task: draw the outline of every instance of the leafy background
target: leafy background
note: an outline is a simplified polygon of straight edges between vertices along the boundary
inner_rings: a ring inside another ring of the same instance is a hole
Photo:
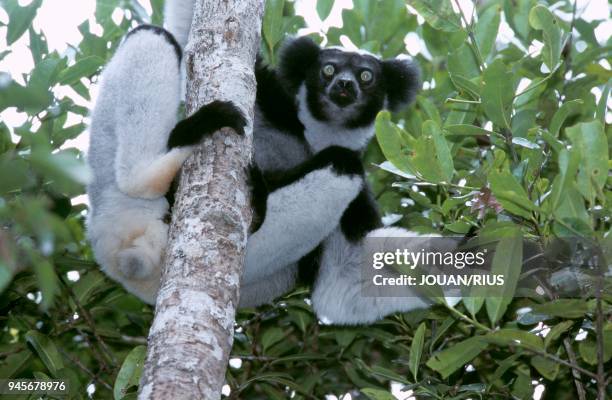
[[[384,221],[422,232],[453,234],[477,233],[480,238],[500,239],[494,267],[507,273],[521,270],[521,238],[532,238],[543,247],[558,237],[585,238],[600,245],[609,261],[612,236],[610,232],[610,112],[609,108],[611,40],[598,41],[593,31],[607,19],[586,21],[571,1],[478,1],[473,12],[459,7],[472,3],[440,0],[405,2],[397,0],[354,0],[352,9],[341,10],[342,25],[310,33],[328,45],[351,44],[388,58],[406,52],[406,42],[421,46],[415,57],[422,71],[424,87],[414,106],[398,114],[381,113],[376,120],[376,137],[364,158],[374,192],[385,215]],[[82,40],[62,53],[49,50],[44,31],[31,24],[43,1],[2,0],[0,4],[8,17],[0,20],[0,31],[7,48],[0,48],[0,61],[16,50],[18,40],[26,40],[34,68],[19,78],[0,71],[0,112],[14,110],[27,114],[24,124],[12,128],[0,120],[0,377],[61,378],[69,380],[71,398],[135,398],[152,310],[109,280],[97,268],[84,235],[85,204],[79,200],[89,175],[80,150],[72,146],[85,133],[88,110],[79,99],[90,100],[98,73],[125,34],[135,23],[161,23],[163,0],[152,0],[148,9],[135,0],[97,0],[94,16],[79,26]],[[605,397],[612,357],[612,336],[610,276],[588,283],[584,297],[563,300],[534,292],[487,299],[475,293],[454,306],[441,300],[431,309],[396,315],[370,326],[336,327],[317,322],[309,305],[307,288],[300,288],[270,306],[241,311],[236,323],[235,342],[224,394],[233,399],[395,399],[532,398],[579,399]],[[306,27],[291,1],[267,0],[261,50],[271,64],[284,37]],[[334,1],[317,1],[315,10],[322,21],[329,17]],[[512,40],[501,40],[501,27],[514,33]],[[124,10],[123,18],[112,18],[117,8]]]

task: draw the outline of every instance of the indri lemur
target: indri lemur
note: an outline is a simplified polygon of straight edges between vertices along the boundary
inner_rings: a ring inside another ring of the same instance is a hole
[[[254,164],[251,172],[255,213],[258,221],[247,245],[245,269],[242,280],[240,306],[254,306],[268,302],[290,290],[300,278],[312,283],[312,306],[319,317],[335,323],[348,324],[371,322],[391,313],[425,307],[427,302],[416,297],[363,297],[360,266],[363,237],[415,236],[400,228],[381,228],[376,205],[365,182],[360,156],[374,133],[374,119],[381,109],[397,110],[413,100],[419,83],[417,68],[408,61],[399,59],[383,61],[369,54],[344,51],[336,48],[322,49],[307,37],[288,41],[282,49],[278,69],[268,69],[259,61],[256,66],[257,94],[254,127]],[[146,301],[153,302],[159,284],[160,256],[165,244],[167,227],[161,220],[168,206],[162,196],[171,179],[191,150],[190,146],[164,147],[164,143],[183,143],[183,137],[191,138],[190,145],[214,127],[229,126],[239,130],[244,123],[239,112],[226,103],[214,103],[211,111],[201,110],[202,118],[191,117],[171,129],[179,94],[178,52],[171,34],[158,28],[141,28],[140,32],[130,34],[103,74],[103,84],[93,117],[90,161],[99,182],[89,188],[93,209],[89,232],[97,258],[108,273]],[[179,48],[185,45],[193,1],[169,1],[166,9],[167,25],[179,40]],[[149,160],[135,163],[143,154],[142,141],[159,142],[156,152],[173,161],[172,168],[163,168],[154,175],[142,174],[158,164]],[[107,130],[120,132],[119,137],[140,137],[124,150],[115,143],[96,143],[101,128],[109,124],[108,114],[118,116]],[[121,176],[121,160],[109,165],[117,146],[117,161],[126,150],[134,152]],[[144,177],[165,178],[163,187],[156,183],[157,192],[148,188]],[[139,191],[121,184],[122,179],[144,189]],[[108,199],[106,211],[94,197]],[[107,172],[97,172],[105,162]],[[143,194],[157,199],[144,201]],[[105,93],[105,86],[117,88]],[[128,61],[132,64],[118,72]]]
[[[180,61],[181,49],[171,34],[161,28],[142,26],[130,32],[102,73],[99,94],[92,115],[88,161],[93,173],[93,179],[87,189],[91,205],[88,217],[88,235],[97,260],[108,275],[123,284],[125,288],[149,303],[154,303],[160,282],[162,257],[167,241],[168,225],[163,221],[169,206],[164,196],[185,159],[190,155],[203,136],[213,133],[223,127],[231,127],[239,133],[243,132],[245,121],[239,110],[230,103],[218,101],[206,105],[191,117],[176,124],[180,99]]]

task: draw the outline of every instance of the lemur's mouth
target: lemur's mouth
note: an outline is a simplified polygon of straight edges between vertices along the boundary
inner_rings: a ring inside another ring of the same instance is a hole
[[[330,89],[329,97],[332,101],[332,102],[341,107],[345,107],[355,102],[356,98],[356,94],[351,90],[335,88]]]

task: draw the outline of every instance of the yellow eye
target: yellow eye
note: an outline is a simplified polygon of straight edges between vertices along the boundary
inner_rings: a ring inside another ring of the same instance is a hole
[[[323,74],[329,77],[333,75],[335,71],[334,65],[328,64],[323,67]]]
[[[367,70],[363,70],[360,75],[360,79],[364,82],[368,82],[372,80],[373,76],[371,72]]]

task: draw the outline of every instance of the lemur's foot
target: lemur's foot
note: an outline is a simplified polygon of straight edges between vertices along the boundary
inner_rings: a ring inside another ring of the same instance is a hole
[[[175,147],[195,145],[199,143],[203,137],[207,136],[225,127],[231,128],[239,134],[243,135],[246,124],[246,120],[243,114],[237,106],[232,101],[214,101],[203,106],[192,115],[178,123],[171,133],[168,142],[168,148],[171,149]]]

